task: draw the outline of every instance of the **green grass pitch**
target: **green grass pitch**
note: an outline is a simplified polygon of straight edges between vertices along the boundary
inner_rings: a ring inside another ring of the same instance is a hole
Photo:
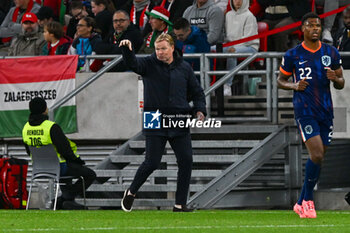
[[[21,210],[0,210],[0,232],[92,232],[96,233],[103,232],[116,232],[120,233],[129,232],[142,233],[147,232],[159,232],[163,233],[178,232],[202,233],[211,232],[220,233],[227,232],[234,233],[238,232],[271,233],[275,232],[282,233],[290,232],[313,233],[331,233],[350,232],[350,211],[317,211],[318,217],[315,219],[300,219],[293,211],[281,210],[200,210],[190,213],[174,213],[170,211],[151,211],[135,210],[129,213],[118,210],[64,211],[59,211],[31,210],[27,211]]]

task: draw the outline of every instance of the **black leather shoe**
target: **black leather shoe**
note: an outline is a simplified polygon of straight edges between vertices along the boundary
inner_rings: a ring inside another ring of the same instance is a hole
[[[132,207],[134,200],[135,197],[132,195],[128,195],[129,189],[127,189],[126,191],[125,189],[124,195],[121,201],[121,205],[122,209],[126,212],[130,212],[132,209]]]
[[[186,208],[188,207],[186,205],[182,205],[182,208],[178,208],[174,206],[173,208],[173,212],[193,212],[193,209]]]
[[[63,208],[61,209],[68,210],[81,210],[85,209],[84,205],[78,204],[77,202],[73,201],[64,201],[62,206]]]
[[[346,202],[350,205],[350,192],[346,194],[345,198]]]

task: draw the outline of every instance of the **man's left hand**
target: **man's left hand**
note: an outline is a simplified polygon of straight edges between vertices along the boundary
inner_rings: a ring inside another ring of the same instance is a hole
[[[202,121],[204,121],[205,117],[205,116],[202,112],[198,111],[196,115],[197,116],[197,120]]]
[[[324,68],[327,70],[326,73],[328,79],[334,82],[338,79],[337,78],[335,71],[328,67]]]

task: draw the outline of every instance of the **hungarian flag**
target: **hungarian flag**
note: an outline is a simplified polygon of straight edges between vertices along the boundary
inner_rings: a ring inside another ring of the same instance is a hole
[[[75,89],[75,74],[78,60],[78,56],[59,55],[55,56],[43,56],[26,58],[12,59],[0,59],[0,137],[18,137],[22,135],[22,128],[28,120],[29,114],[29,104],[30,100],[36,97],[41,97],[45,99],[49,108],[69,93]],[[55,112],[55,120],[61,127],[65,133],[72,133],[77,131],[76,106],[75,97],[73,97],[59,108]]]

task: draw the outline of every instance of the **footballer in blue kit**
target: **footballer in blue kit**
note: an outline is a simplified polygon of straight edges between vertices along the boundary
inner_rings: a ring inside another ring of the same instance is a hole
[[[294,90],[293,102],[295,117],[298,126],[303,140],[309,153],[310,157],[306,163],[304,183],[299,200],[294,206],[293,210],[302,218],[316,218],[316,213],[313,200],[313,190],[319,176],[320,168],[327,146],[330,144],[333,132],[333,108],[330,89],[331,82],[336,89],[342,89],[344,86],[344,81],[341,64],[341,59],[338,51],[332,46],[323,43],[319,40],[322,30],[320,17],[313,13],[307,13],[302,20],[302,30],[304,34],[304,41],[299,45],[292,49],[288,50],[282,60],[279,77],[277,81],[279,88],[290,90]],[[291,75],[293,78],[293,82],[288,81]]]

